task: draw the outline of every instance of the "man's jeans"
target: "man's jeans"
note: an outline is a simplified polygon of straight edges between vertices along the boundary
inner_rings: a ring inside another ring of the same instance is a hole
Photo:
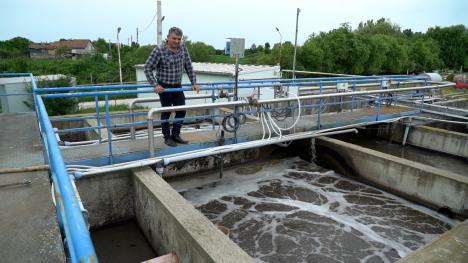
[[[185,97],[184,93],[180,91],[178,92],[169,92],[170,88],[176,88],[173,86],[167,87],[170,85],[162,85],[165,90],[163,93],[159,94],[160,100],[162,107],[175,106],[185,105]],[[180,134],[181,126],[182,128],[183,121],[174,121],[172,127],[172,133],[171,131],[169,122],[161,123],[162,131],[164,138],[169,138],[172,134],[172,136],[176,136]],[[161,112],[161,120],[166,120],[170,118],[171,112]],[[186,114],[186,111],[177,111],[174,118],[184,118]]]

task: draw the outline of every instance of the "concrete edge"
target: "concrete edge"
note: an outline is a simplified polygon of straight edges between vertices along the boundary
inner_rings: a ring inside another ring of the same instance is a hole
[[[456,136],[465,137],[468,141],[468,134],[452,131],[444,129],[428,126],[423,125],[421,126],[415,126],[415,128],[426,130],[428,130],[443,134],[447,134]]]
[[[244,251],[226,236],[203,215],[181,196],[167,183],[152,170],[146,167],[132,170],[135,190],[135,212],[138,223],[145,234],[152,244],[154,249],[160,254],[174,252],[178,255],[182,262],[253,262],[253,259]]]
[[[398,163],[402,165],[410,166],[416,169],[424,170],[447,178],[453,180],[466,184],[468,184],[468,177],[447,171],[446,171],[433,167],[423,164],[408,160],[374,150],[353,144],[342,141],[328,137],[323,136],[318,138],[320,140],[331,143],[350,148],[359,151],[367,152],[380,158],[390,161]]]
[[[443,263],[447,262],[456,263],[464,263],[468,257],[468,220],[460,223],[453,228],[427,244],[414,251],[405,257],[396,262],[399,263],[424,263],[428,262],[433,263]]]

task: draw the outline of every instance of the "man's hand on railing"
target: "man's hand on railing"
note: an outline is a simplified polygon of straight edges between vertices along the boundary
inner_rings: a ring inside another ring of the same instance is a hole
[[[164,92],[164,87],[160,85],[158,85],[153,88],[155,92],[158,92],[156,93],[160,94]]]
[[[197,84],[193,84],[192,86],[192,90],[197,92],[198,94],[200,90],[200,86]]]

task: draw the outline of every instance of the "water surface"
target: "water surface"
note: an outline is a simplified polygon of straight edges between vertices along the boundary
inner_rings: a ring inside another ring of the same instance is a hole
[[[225,177],[221,181],[186,191],[183,195],[215,224],[230,228],[230,238],[259,262],[394,262],[451,228],[456,223],[430,210],[374,188],[345,178],[333,172],[296,158],[257,164],[247,165],[225,172]]]

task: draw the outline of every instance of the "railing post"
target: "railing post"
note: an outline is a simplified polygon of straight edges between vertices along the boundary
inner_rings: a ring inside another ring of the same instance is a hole
[[[130,103],[129,108],[129,113],[132,115],[130,116],[132,125],[131,124],[130,129],[131,139],[133,140],[137,139],[136,138],[135,132],[136,134],[135,127],[135,119],[134,115],[133,106],[134,104],[132,103],[134,102]]]
[[[216,125],[215,120],[216,122],[214,115],[216,115],[216,110],[217,109],[213,108],[211,110],[212,117],[211,115],[212,124],[212,128],[214,131],[215,127],[215,123]],[[214,85],[210,85],[211,89],[212,97],[212,103],[215,103],[216,100],[215,95],[215,87]],[[219,93],[218,91],[218,95],[219,97]]]
[[[96,114],[96,118],[98,129],[98,142],[100,145],[102,141],[101,130],[100,114],[99,105],[99,99],[98,101],[99,96],[95,96],[95,100]]]
[[[318,131],[321,127],[321,113],[322,101],[320,98],[318,102],[317,119],[317,129]],[[322,94],[323,90],[323,84],[321,79],[319,82],[319,94]]]
[[[381,103],[382,105],[381,98],[382,94],[380,93],[378,94],[377,105],[378,103],[377,108],[376,121],[380,120],[379,119],[379,117],[381,109]],[[380,90],[384,89],[383,88],[383,78],[381,78],[380,83]]]
[[[154,133],[153,122],[153,118],[148,117],[147,119],[148,123],[148,128],[147,126],[148,134],[148,149],[149,157],[152,158],[155,156],[154,149]]]
[[[114,163],[113,159],[112,146],[112,139],[111,126],[111,122],[109,110],[109,104],[108,95],[105,95],[105,110],[106,122],[108,145],[109,163],[109,164],[113,164]]]

